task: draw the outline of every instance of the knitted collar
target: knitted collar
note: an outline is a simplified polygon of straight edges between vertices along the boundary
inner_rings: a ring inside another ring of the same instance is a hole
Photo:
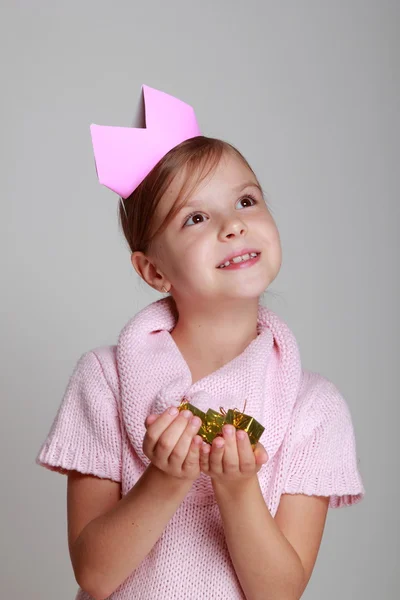
[[[266,428],[259,441],[266,447],[270,462],[282,443],[299,390],[302,372],[299,350],[295,337],[286,324],[271,310],[259,304],[257,323],[257,337],[251,341],[242,353],[212,373],[193,383],[190,370],[171,334],[177,320],[173,298],[165,297],[150,304],[136,314],[125,326],[119,335],[117,347],[117,366],[120,380],[121,412],[128,437],[136,453],[146,467],[151,463],[143,452],[142,445],[146,430],[144,422],[149,413],[162,413],[170,405],[179,406],[183,395],[193,404],[205,412],[210,408],[219,411],[220,407],[242,409],[246,399],[246,414],[251,415]]]

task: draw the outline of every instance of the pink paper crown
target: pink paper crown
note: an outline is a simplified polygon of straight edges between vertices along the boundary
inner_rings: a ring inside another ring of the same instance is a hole
[[[131,194],[163,156],[167,154],[171,149],[187,139],[197,136],[201,134],[193,108],[182,101],[164,92],[155,89],[143,84],[139,113],[136,118],[140,123],[132,127],[103,126],[94,124],[90,126],[96,168],[99,182],[118,194],[125,199]]]

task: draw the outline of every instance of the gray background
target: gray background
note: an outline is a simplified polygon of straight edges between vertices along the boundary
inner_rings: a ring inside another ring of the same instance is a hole
[[[66,530],[66,477],[35,466],[34,459],[54,417],[74,365],[83,352],[99,345],[115,343],[122,326],[140,309],[160,296],[140,282],[130,263],[129,253],[117,226],[117,196],[97,183],[89,130],[90,123],[130,126],[143,82],[192,103],[204,134],[229,140],[243,152],[261,180],[281,234],[284,263],[264,302],[288,322],[298,339],[304,366],[332,379],[344,395],[352,413],[361,472],[367,492],[364,502],[354,507],[329,511],[325,533],[312,579],[303,597],[309,600],[399,598],[395,567],[398,548],[398,428],[399,246],[399,3],[394,1],[278,2],[209,1],[129,2],[2,1],[0,18],[2,78],[1,106],[1,257],[2,263],[1,340],[2,433],[1,438],[1,597],[8,600],[73,600],[77,588],[68,557]]]

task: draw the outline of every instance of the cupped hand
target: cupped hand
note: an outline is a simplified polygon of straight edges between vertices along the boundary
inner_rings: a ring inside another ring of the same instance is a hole
[[[253,452],[248,433],[242,430],[238,430],[232,425],[224,425],[222,430],[223,436],[218,436],[214,438],[211,446],[203,441],[200,453],[200,467],[202,472],[210,476],[215,482],[232,483],[238,483],[254,476],[268,460],[268,455],[262,444],[258,442]]]
[[[200,474],[200,450],[202,439],[197,433],[201,425],[201,419],[187,410],[180,412],[176,410],[175,414],[171,414],[170,410],[176,407],[171,407],[160,415],[151,414],[145,419],[146,432],[143,442],[143,450],[145,454],[155,466],[167,474],[180,479],[195,480]]]

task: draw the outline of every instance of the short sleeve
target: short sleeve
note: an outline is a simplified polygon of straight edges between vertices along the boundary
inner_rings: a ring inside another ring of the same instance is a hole
[[[355,435],[350,412],[347,403],[335,385],[325,377],[325,382],[319,388],[307,412],[303,430],[307,432],[295,446],[290,460],[289,471],[282,493],[330,496],[329,508],[338,508],[355,504],[361,501],[366,493],[358,467]]]
[[[39,465],[61,473],[73,470],[121,482],[121,431],[116,398],[105,377],[101,363],[93,351],[87,351],[78,361],[71,376],[56,416],[46,439],[42,445],[35,462]]]

